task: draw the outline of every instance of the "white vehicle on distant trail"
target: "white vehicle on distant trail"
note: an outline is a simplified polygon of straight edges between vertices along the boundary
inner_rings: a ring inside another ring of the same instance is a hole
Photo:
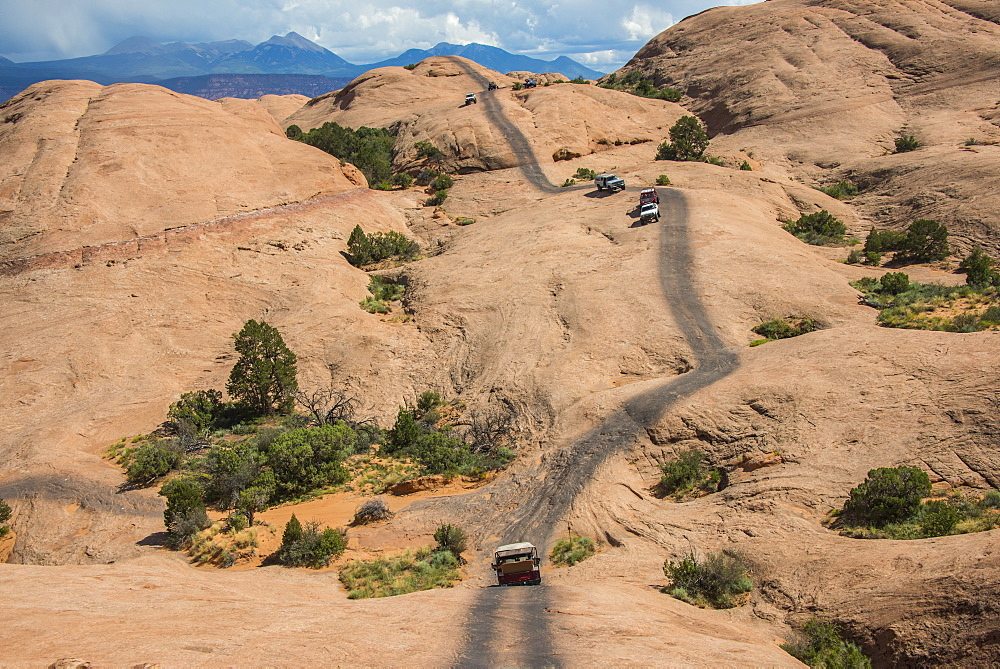
[[[595,185],[599,191],[606,188],[614,192],[625,189],[625,184],[624,180],[614,174],[606,173],[601,173],[595,179]]]
[[[658,221],[660,217],[660,214],[657,203],[652,202],[640,205],[640,221],[644,223]]]

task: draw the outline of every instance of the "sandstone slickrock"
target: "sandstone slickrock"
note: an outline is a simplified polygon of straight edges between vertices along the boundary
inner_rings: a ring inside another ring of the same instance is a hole
[[[366,73],[338,92],[312,100],[285,120],[284,126],[295,124],[307,131],[329,121],[353,128],[362,125],[393,126],[397,131],[393,161],[399,168],[413,170],[425,164],[417,159],[416,142],[428,141],[446,154],[429,165],[437,168],[463,172],[498,169],[532,163],[546,163],[595,153],[617,145],[659,141],[684,111],[674,103],[640,98],[586,84],[557,84],[519,91],[510,89],[516,79],[484,68],[461,57],[435,57],[424,60],[412,70],[396,67],[382,68]],[[512,145],[504,128],[496,123],[499,116],[510,119],[525,137],[524,145]],[[479,104],[464,106],[465,94],[477,91]],[[503,88],[495,91],[484,90],[487,81],[493,81]]]
[[[766,165],[778,166],[822,186],[847,177],[865,188],[857,203],[861,211],[884,227],[903,228],[917,218],[935,218],[955,232],[959,251],[968,252],[974,240],[995,256],[1000,254],[1000,147],[964,147],[969,138],[984,143],[999,141],[997,85],[1000,75],[1000,33],[995,4],[982,0],[919,2],[852,0],[774,0],[745,7],[719,7],[685,19],[650,41],[623,69],[644,71],[658,83],[677,86],[689,96],[688,106],[710,126],[714,150],[730,153],[749,152]],[[887,157],[900,133],[912,134],[927,147],[905,156]]]
[[[221,104],[147,85],[121,84],[105,87],[89,82],[39,82],[6,104],[0,113],[0,151],[5,157],[0,168],[0,260],[142,237],[180,226],[356,188],[333,157],[311,147],[288,141],[274,119],[256,104],[232,99]]]
[[[780,221],[826,207],[860,234],[873,222],[930,212],[958,228],[961,242],[991,244],[993,229],[956,223],[992,211],[992,146],[963,148],[953,142],[972,129],[992,137],[967,111],[985,101],[986,79],[936,89],[924,108],[902,93],[892,73],[918,87],[921,68],[954,74],[972,62],[942,36],[958,34],[987,69],[994,38],[991,4],[968,0],[939,3],[773,0],[748,7],[716,9],[680,23],[641,52],[649,72],[683,71],[692,103],[719,131],[710,150],[728,158],[753,151],[759,170],[653,160],[657,143],[685,107],[583,85],[555,84],[525,92],[499,91],[493,105],[458,106],[480,77],[508,86],[511,81],[453,58],[429,58],[412,71],[388,67],[365,75],[337,94],[313,100],[283,123],[397,126],[408,143],[427,139],[448,150],[447,166],[462,170],[442,212],[420,207],[420,189],[388,193],[355,189],[336,160],[282,138],[270,101],[193,102],[150,90],[50,82],[3,112],[24,115],[0,128],[22,171],[4,176],[7,230],[39,233],[7,249],[72,248],[37,221],[42,210],[67,217],[64,186],[105,218],[72,231],[77,247],[132,239],[137,215],[147,243],[105,247],[0,275],[0,433],[0,495],[16,508],[15,562],[0,568],[0,589],[19,590],[0,622],[16,621],[19,657],[0,647],[0,662],[80,657],[99,665],[144,662],[223,665],[283,663],[294,646],[298,662],[357,664],[685,664],[797,666],[777,645],[812,614],[835,619],[882,665],[980,665],[999,662],[996,532],[911,541],[865,541],[838,536],[823,523],[871,467],[913,464],[928,469],[939,490],[981,491],[1000,485],[997,334],[883,330],[847,281],[887,270],[843,265],[844,250],[806,246],[780,229]],[[162,527],[162,500],[151,491],[118,491],[121,475],[99,452],[121,436],[152,430],[181,391],[222,386],[234,359],[229,338],[247,318],[265,318],[278,327],[301,361],[303,384],[323,383],[327,363],[338,363],[342,380],[386,426],[399,406],[431,387],[476,407],[503,405],[516,409],[521,456],[491,483],[463,495],[421,497],[376,527],[351,528],[351,547],[427,543],[442,521],[463,525],[470,534],[468,579],[457,588],[377,601],[349,602],[333,571],[307,572],[272,567],[230,572],[192,568],[180,555],[149,547]],[[161,156],[160,174],[174,174],[194,205],[153,215],[142,179],[116,185],[119,197],[139,204],[97,207],[108,181],[96,168],[75,172],[66,140],[74,123],[129,116],[144,99],[145,155]],[[406,279],[408,323],[391,323],[359,309],[369,278],[344,260],[345,239],[355,224],[420,237],[429,257],[393,270]],[[751,563],[756,587],[748,605],[727,611],[699,610],[663,594],[663,560],[724,549],[739,551]],[[543,546],[568,533],[598,538],[603,552],[572,569],[547,570],[543,588],[489,589],[488,553],[510,530]],[[728,471],[726,488],[682,504],[652,495],[662,460],[695,445]],[[205,204],[240,188],[199,171],[199,159],[214,152],[268,186],[251,212]],[[191,106],[213,128],[253,128],[250,148],[218,129],[194,147],[154,127]],[[754,324],[788,315],[810,315],[822,324],[819,332],[749,348]],[[633,190],[608,196],[587,186],[556,188],[579,167],[617,171]],[[659,225],[637,224],[634,191],[662,174],[669,176]],[[805,184],[849,173],[865,183],[856,204],[839,202]],[[883,157],[884,145],[905,122],[927,136],[928,149]],[[924,202],[926,184],[948,182],[952,163],[960,173],[950,188]],[[913,270],[947,284],[963,279],[938,267]],[[131,621],[129,645],[117,643],[122,618]],[[318,198],[314,189],[330,177],[337,188]],[[525,137],[519,149],[499,121]],[[645,125],[654,141],[632,144]],[[261,150],[295,157],[263,161]],[[570,112],[587,109],[586,128]]]

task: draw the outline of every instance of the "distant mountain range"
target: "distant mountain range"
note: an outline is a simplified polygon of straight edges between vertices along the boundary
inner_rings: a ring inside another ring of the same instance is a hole
[[[434,55],[458,55],[498,71],[560,72],[568,77],[599,78],[603,73],[588,68],[565,56],[548,61],[510,53],[500,48],[479,44],[458,45],[442,42],[428,50],[411,49],[394,58],[370,64],[353,64],[293,31],[283,36],[275,36],[255,46],[243,40],[190,44],[184,42],[160,43],[144,37],[132,37],[118,44],[103,54],[62,60],[16,63],[0,56],[0,100],[7,100],[34,82],[52,79],[88,79],[103,84],[126,82],[153,83],[214,99],[212,91],[239,90],[254,97],[268,93],[317,95],[316,87],[331,83],[337,89],[361,73],[377,67],[412,64]],[[314,75],[309,78],[298,77],[284,81],[272,75]]]

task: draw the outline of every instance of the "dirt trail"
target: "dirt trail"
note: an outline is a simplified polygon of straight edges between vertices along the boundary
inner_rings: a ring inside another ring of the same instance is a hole
[[[504,544],[532,537],[541,542],[540,549],[548,550],[554,529],[592,478],[598,466],[611,455],[633,445],[637,434],[652,426],[667,408],[683,397],[710,385],[736,369],[736,358],[719,339],[693,285],[686,199],[680,191],[660,188],[661,204],[659,279],[664,299],[693,351],[695,369],[631,400],[623,409],[611,415],[597,428],[546,459],[546,476],[537,478],[538,486],[500,535]],[[546,586],[531,588],[485,588],[467,615],[467,638],[457,662],[459,666],[537,665],[556,666],[561,663],[555,649],[546,611],[552,605]],[[520,162],[520,168],[527,181],[543,192],[552,193],[563,191],[547,178],[524,134],[505,116],[497,98],[486,94],[482,98],[487,117],[507,139]],[[485,78],[459,59],[453,60],[486,88]]]
[[[715,332],[692,281],[692,265],[686,201],[680,190],[660,189],[663,220],[660,229],[659,280],[664,299],[691,347],[695,366],[693,370],[635,398],[589,433],[546,458],[544,476],[533,477],[537,484],[528,497],[529,501],[518,508],[514,517],[500,534],[502,544],[532,537],[546,551],[552,543],[554,530],[592,478],[597,468],[610,456],[634,445],[637,435],[653,425],[663,412],[680,399],[723,378],[737,367],[736,355],[726,349]],[[560,661],[556,652],[546,613],[553,603],[545,585],[534,588],[486,588],[468,613],[466,644],[457,661],[457,665],[502,665],[512,663],[534,665],[559,665]],[[524,172],[531,180],[532,170]]]
[[[482,101],[488,119],[505,137],[518,159],[520,169],[528,181],[539,190],[549,193],[555,193],[563,190],[549,180],[541,167],[528,139],[518,127],[506,116],[497,99],[491,94],[484,95],[480,94],[479,97]],[[480,84],[487,93],[489,81],[461,58],[448,58],[460,67],[471,77]]]

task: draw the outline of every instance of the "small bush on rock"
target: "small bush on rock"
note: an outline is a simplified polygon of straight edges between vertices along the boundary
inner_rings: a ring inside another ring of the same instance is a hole
[[[702,161],[706,160],[704,152],[708,147],[710,140],[700,121],[694,116],[682,116],[669,130],[669,142],[665,141],[659,145],[655,160]]]
[[[1000,285],[1000,275],[993,269],[994,263],[993,259],[984,252],[982,248],[977,246],[973,249],[971,253],[960,262],[959,268],[966,271],[966,285],[979,286]]]
[[[353,266],[360,267],[388,259],[413,260],[419,255],[419,248],[417,244],[400,233],[393,231],[384,233],[378,232],[367,235],[358,224],[353,230],[349,238],[347,248],[349,260]]]
[[[831,186],[817,189],[839,200],[848,200],[858,194],[858,188],[848,181],[841,181]]]
[[[672,584],[663,590],[679,599],[698,606],[724,609],[736,606],[738,596],[751,591],[753,587],[747,567],[738,555],[724,552],[708,554],[702,562],[692,553],[676,563],[668,560],[664,564],[664,574],[672,579]]]
[[[789,317],[775,319],[762,323],[752,329],[753,332],[762,336],[768,341],[794,337],[802,335],[819,329],[819,323],[810,317],[804,316],[787,316]]]
[[[895,154],[913,151],[923,145],[912,135],[902,134],[894,140],[894,144],[895,148],[894,152]]]
[[[12,511],[10,507],[4,500],[0,499],[0,537],[4,536],[10,532],[10,527],[5,524],[10,518],[12,514]]]
[[[449,551],[457,560],[462,561],[461,554],[467,549],[467,537],[465,531],[460,527],[449,524],[445,524],[438,527],[434,534],[434,538],[438,545],[435,550],[438,551]]]
[[[796,643],[783,644],[781,648],[809,666],[819,669],[871,669],[871,663],[858,646],[843,640],[837,627],[834,623],[813,618],[804,624],[802,631],[805,639]]]
[[[909,288],[909,277],[906,273],[900,272],[889,272],[882,276],[879,282],[881,287],[881,291],[890,295],[897,295],[906,292]]]
[[[721,478],[720,469],[704,466],[705,456],[700,450],[692,449],[679,452],[676,459],[661,464],[661,470],[663,474],[659,483],[659,489],[666,495],[672,495],[679,498],[694,492],[709,493],[717,491]]]
[[[813,245],[821,245],[843,243],[845,234],[847,229],[845,224],[824,209],[818,212],[801,216],[797,221],[791,222],[781,226],[787,231],[806,243]]]
[[[180,465],[183,458],[182,454],[176,450],[161,447],[160,442],[145,442],[126,458],[126,479],[129,484],[139,486],[147,485],[157,478],[163,476]]]
[[[570,537],[557,541],[550,552],[550,559],[554,564],[559,565],[571,566],[588,558],[596,553],[596,546],[594,541],[588,537]]]
[[[303,527],[294,515],[286,525],[282,540],[282,544],[277,554],[277,558],[283,565],[291,567],[307,567],[318,569],[327,566],[332,558],[341,555],[347,546],[347,539],[344,532],[330,528],[320,529],[320,524],[315,521],[309,521]]]
[[[893,468],[879,468],[871,470],[863,483],[851,490],[843,510],[844,517],[856,523],[878,527],[907,520],[918,510],[922,498],[930,494],[931,486],[927,473],[917,467],[900,466]]]

